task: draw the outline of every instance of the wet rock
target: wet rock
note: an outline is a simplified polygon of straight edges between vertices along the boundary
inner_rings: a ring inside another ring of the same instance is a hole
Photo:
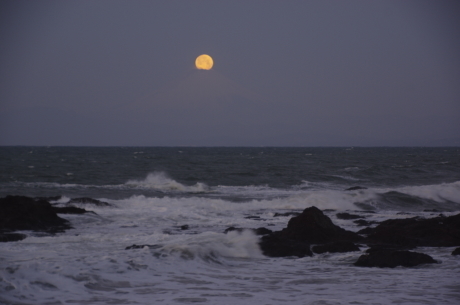
[[[78,198],[73,198],[67,203],[69,204],[76,203],[89,204],[93,204],[97,206],[110,206],[110,204],[99,200],[87,197],[82,197]]]
[[[402,251],[390,249],[370,249],[369,253],[363,255],[359,257],[358,261],[354,263],[355,266],[364,267],[394,268],[398,266],[409,267],[413,267],[422,264],[426,264],[437,263],[432,257],[426,254],[416,252],[406,251]]]
[[[365,218],[365,217],[358,215],[348,213],[344,212],[345,213],[337,213],[336,215],[338,219],[348,220],[357,219],[361,219]]]
[[[189,225],[183,225],[179,227],[181,228],[179,229],[184,230],[188,230],[189,229]]]
[[[458,248],[457,248],[450,254],[455,256],[457,255],[460,255],[460,247]]]
[[[357,232],[357,234],[361,234],[366,235],[372,234],[374,231],[374,229],[370,227],[369,227],[362,229]]]
[[[375,224],[379,224],[379,222],[375,221],[368,221],[363,219],[359,219],[352,222],[359,226],[369,226]]]
[[[40,200],[53,201],[57,201],[61,199],[63,197],[59,195],[57,196],[41,197],[35,197],[35,200]]]
[[[282,238],[275,231],[275,233],[262,236],[261,240],[259,244],[263,254],[270,257],[290,257],[294,256],[299,257],[312,256],[313,254],[310,249],[310,244],[303,241],[289,240]]]
[[[4,198],[0,198],[0,230],[5,232],[9,231],[24,230],[45,231],[50,233],[61,232],[71,227],[68,221],[58,216],[49,202],[44,200],[36,200],[32,198],[23,196],[8,196]]]
[[[146,247],[150,249],[157,249],[163,247],[160,245],[147,245],[149,244],[139,245],[133,244],[133,245],[126,247],[125,250],[140,249],[142,249]]]
[[[290,219],[286,228],[282,230],[268,234],[262,237],[259,243],[261,249],[264,255],[275,257],[298,256],[296,257],[313,256],[310,248],[310,244],[318,244],[349,241],[357,241],[363,239],[361,236],[353,232],[347,231],[333,224],[330,218],[324,215],[322,211],[315,207],[311,207],[304,210],[301,214]]]
[[[351,191],[355,190],[368,189],[365,187],[358,186],[355,186],[345,189],[345,191]]]
[[[362,239],[361,236],[353,232],[343,229],[338,226],[334,225],[330,218],[328,216],[324,215],[322,211],[315,207],[311,207],[305,209],[301,214],[290,219],[286,228],[280,231],[280,237],[285,239],[292,240],[302,241],[314,244],[319,244],[337,241],[358,241]]]
[[[334,242],[321,245],[317,245],[312,247],[312,251],[315,253],[320,254],[328,252],[331,253],[342,253],[349,252],[360,251],[360,248],[358,246],[351,242],[345,241],[336,241],[338,242]]]
[[[259,227],[261,228],[254,229],[254,233],[257,235],[264,235],[271,234],[274,232],[271,230],[263,227]]]
[[[293,216],[297,216],[301,214],[302,213],[296,212],[288,212],[284,213],[276,213],[275,212],[274,217],[278,217],[283,216],[281,217]]]
[[[373,228],[368,236],[369,241],[375,243],[380,243],[398,245],[424,247],[422,246],[435,247],[447,247],[460,246],[460,214],[448,217],[437,217],[429,219],[425,219],[416,217],[405,219],[391,219],[380,223],[377,227]]]
[[[254,216],[250,215],[250,216],[243,217],[246,219],[263,220],[259,217],[261,216]]]
[[[26,238],[26,235],[17,233],[0,233],[0,242],[9,242],[18,241],[22,240]]]
[[[52,209],[58,214],[75,214],[94,213],[81,208],[75,207],[53,207]]]

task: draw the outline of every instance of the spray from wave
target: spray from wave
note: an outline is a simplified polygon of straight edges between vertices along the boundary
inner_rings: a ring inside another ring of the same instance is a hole
[[[162,172],[154,172],[148,174],[146,178],[142,180],[130,180],[124,184],[131,187],[139,188],[152,189],[159,191],[174,191],[178,192],[201,193],[208,192],[209,188],[206,184],[198,182],[194,185],[190,186],[184,185],[168,177],[166,173]]]

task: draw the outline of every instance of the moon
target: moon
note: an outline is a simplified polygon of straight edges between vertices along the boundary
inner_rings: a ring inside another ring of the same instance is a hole
[[[198,69],[206,70],[210,70],[211,69],[213,65],[213,61],[212,57],[206,54],[201,54],[203,55],[198,56],[195,61],[196,67]]]

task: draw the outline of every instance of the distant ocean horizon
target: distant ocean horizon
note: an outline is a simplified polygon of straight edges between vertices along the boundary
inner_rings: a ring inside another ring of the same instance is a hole
[[[294,258],[271,258],[263,255],[258,245],[259,237],[248,231],[224,232],[229,227],[252,229],[263,227],[274,230],[285,228],[290,218],[289,213],[298,213],[311,206],[319,208],[338,226],[356,233],[363,228],[353,221],[336,217],[339,212],[353,213],[370,222],[417,217],[427,218],[456,215],[460,212],[460,147],[194,147],[186,146],[160,147],[0,146],[0,197],[11,195],[48,198],[54,206],[68,206],[72,198],[91,198],[106,202],[108,207],[87,203],[76,203],[72,205],[94,212],[81,215],[58,215],[70,221],[73,229],[55,235],[26,231],[27,238],[17,242],[0,243],[0,304],[173,304],[196,303],[219,304],[455,304],[460,302],[459,258],[451,255],[453,248],[418,248],[441,263],[410,268],[362,268],[352,265],[367,247],[362,247],[361,252],[316,254],[312,257]],[[156,246],[126,250],[132,244]]]

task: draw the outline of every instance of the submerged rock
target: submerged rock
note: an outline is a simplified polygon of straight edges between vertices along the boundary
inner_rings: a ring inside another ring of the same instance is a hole
[[[228,228],[223,232],[226,233],[233,231],[242,232],[246,230],[250,230],[254,232],[254,234],[259,235],[265,235],[273,233],[273,231],[266,228],[262,227],[255,229],[237,228],[232,226]]]
[[[95,212],[88,211],[84,209],[76,207],[53,207],[53,210],[58,214],[76,214],[93,213]]]
[[[458,248],[457,248],[450,254],[455,256],[457,255],[460,255],[460,247]]]
[[[422,253],[407,251],[403,251],[391,249],[372,249],[372,248],[368,250],[368,254],[365,254],[359,257],[358,261],[354,263],[355,266],[364,267],[394,268],[398,266],[409,267],[413,267],[422,264],[426,264],[437,263],[432,257],[426,254]]]
[[[345,189],[345,191],[359,190],[364,189],[368,189],[365,187],[358,186],[355,186]]]
[[[0,230],[3,231],[29,230],[40,231],[45,231],[50,233],[61,232],[71,227],[68,221],[58,216],[49,202],[45,200],[36,200],[32,198],[23,196],[8,196],[4,198],[0,198]]]
[[[160,245],[150,245],[146,244],[140,245],[133,244],[133,245],[126,247],[125,250],[140,249],[142,249],[146,247],[150,249],[157,249],[163,247]]]
[[[358,215],[348,213],[344,212],[345,213],[337,213],[336,215],[338,219],[348,220],[357,219],[361,219],[365,218],[365,217]]]
[[[73,198],[68,202],[67,203],[69,204],[74,203],[93,204],[99,206],[110,206],[110,204],[99,200],[87,197],[82,197],[78,198]]]

